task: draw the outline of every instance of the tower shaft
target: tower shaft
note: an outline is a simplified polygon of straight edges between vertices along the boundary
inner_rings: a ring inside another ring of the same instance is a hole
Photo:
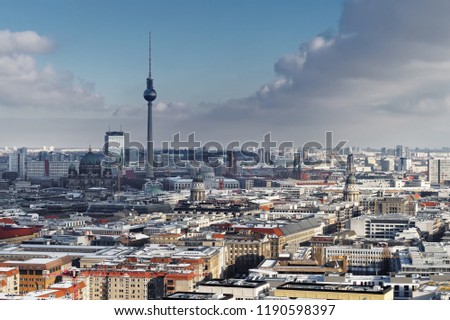
[[[147,157],[146,170],[146,174],[148,178],[153,178],[154,176],[153,168],[154,164],[154,151],[153,144],[154,146],[153,138],[152,117],[152,102],[148,100],[147,121]]]

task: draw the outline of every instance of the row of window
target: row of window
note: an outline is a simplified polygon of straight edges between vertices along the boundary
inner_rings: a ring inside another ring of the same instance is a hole
[[[145,301],[146,297],[131,295],[131,297],[128,295],[119,295],[118,298],[121,299],[127,299],[125,300],[132,299],[144,299]],[[113,297],[109,297],[112,299],[117,299],[117,296],[111,296]]]
[[[42,270],[26,270],[20,269],[19,271],[20,275],[41,275],[43,274]]]
[[[22,283],[25,282],[42,282],[45,280],[42,278],[20,278],[20,280]]]
[[[110,278],[109,279],[110,283],[111,282],[115,280],[115,281],[119,280],[121,282],[127,282],[131,281],[132,282],[145,281],[145,279],[143,278],[112,278],[114,279]]]

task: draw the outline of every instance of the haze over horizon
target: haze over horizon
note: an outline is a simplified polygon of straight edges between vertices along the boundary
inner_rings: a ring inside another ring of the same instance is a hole
[[[335,142],[347,139],[350,146],[393,147],[397,144],[430,148],[448,146],[450,107],[450,44],[449,27],[450,3],[441,1],[398,0],[310,1],[222,1],[137,1],[111,4],[105,0],[68,2],[49,0],[41,2],[6,0],[0,16],[0,109],[3,115],[1,146],[38,146],[73,147],[100,146],[107,129],[129,131],[133,140],[145,142],[146,128],[146,101],[142,98],[148,67],[147,33],[152,32],[153,76],[158,97],[154,105],[154,137],[157,146],[163,141],[171,141],[174,134],[180,131],[182,140],[193,131],[202,143],[214,140],[226,144],[232,141],[261,141],[268,131],[276,141],[293,141],[297,147],[308,141],[325,142],[325,131],[332,131]]]

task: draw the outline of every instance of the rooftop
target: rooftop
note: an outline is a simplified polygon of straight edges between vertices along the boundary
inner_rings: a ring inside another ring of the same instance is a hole
[[[375,286],[364,286],[341,284],[328,284],[306,283],[289,282],[277,287],[277,289],[284,290],[291,290],[314,291],[325,291],[346,292],[363,293],[380,294],[384,294],[393,289],[387,285],[387,287]]]
[[[0,273],[12,271],[16,269],[16,267],[0,267]]]
[[[213,279],[201,284],[201,286],[210,286],[231,287],[235,287],[252,288],[256,288],[264,285],[268,283],[265,281],[252,281],[240,279]]]
[[[224,294],[206,293],[194,292],[196,293],[190,292],[177,292],[171,295],[170,295],[163,299],[172,300],[228,300],[230,299],[234,296],[230,294]]]
[[[11,263],[24,265],[33,264],[45,264],[54,262],[58,259],[50,258],[34,258],[24,261],[13,260],[5,261],[5,263],[7,263],[11,264]]]

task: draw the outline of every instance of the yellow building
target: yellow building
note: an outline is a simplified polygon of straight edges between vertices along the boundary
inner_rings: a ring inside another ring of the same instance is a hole
[[[88,279],[89,285],[89,299],[92,300],[107,300],[108,298],[108,278],[100,271],[96,271],[98,272],[91,272],[86,278]]]
[[[297,251],[299,244],[307,242],[314,236],[323,232],[323,227],[321,221],[318,219],[306,219],[295,223],[288,223],[280,225],[263,225],[241,226],[232,227],[235,232],[239,232],[261,234],[267,235],[271,244],[270,253],[267,257],[276,258],[284,251],[288,248],[293,252]],[[229,238],[228,233],[225,239]]]
[[[303,283],[289,282],[275,288],[274,296],[295,299],[312,299],[335,300],[393,300],[393,295],[394,291],[391,287],[371,286],[362,286],[342,284],[329,284]]]
[[[18,294],[19,292],[19,269],[16,267],[0,267],[0,293],[14,294]]]
[[[202,246],[204,247],[191,248],[187,248],[187,250],[181,251],[173,255],[172,254],[172,259],[178,261],[179,263],[192,265],[193,269],[196,274],[196,281],[202,281],[205,279],[219,278],[223,276],[224,271],[226,267],[226,251],[224,247],[212,247]],[[173,262],[171,265],[175,265]]]
[[[176,292],[190,292],[194,291],[195,283],[195,272],[183,274],[182,273],[178,274],[168,274],[165,278],[165,296],[173,294]]]
[[[193,291],[195,286],[196,273],[186,271],[178,273],[156,272],[129,269],[113,270],[101,270],[82,271],[78,277],[79,281],[85,283],[90,300],[146,300],[160,298],[178,291]]]
[[[149,235],[149,242],[153,244],[177,244],[178,241],[183,237],[181,234],[175,233],[158,233],[154,234]]]
[[[154,277],[153,273],[142,271],[129,270],[125,271],[108,272],[108,300],[148,300],[148,290],[147,285],[150,280]]]
[[[225,240],[227,250],[227,254],[228,267],[227,271],[229,275],[235,275],[236,273],[243,274],[247,273],[248,269],[257,267],[264,259],[271,256],[271,243],[269,239],[266,235],[258,234],[249,232],[248,234],[240,233],[241,234],[226,235]]]

